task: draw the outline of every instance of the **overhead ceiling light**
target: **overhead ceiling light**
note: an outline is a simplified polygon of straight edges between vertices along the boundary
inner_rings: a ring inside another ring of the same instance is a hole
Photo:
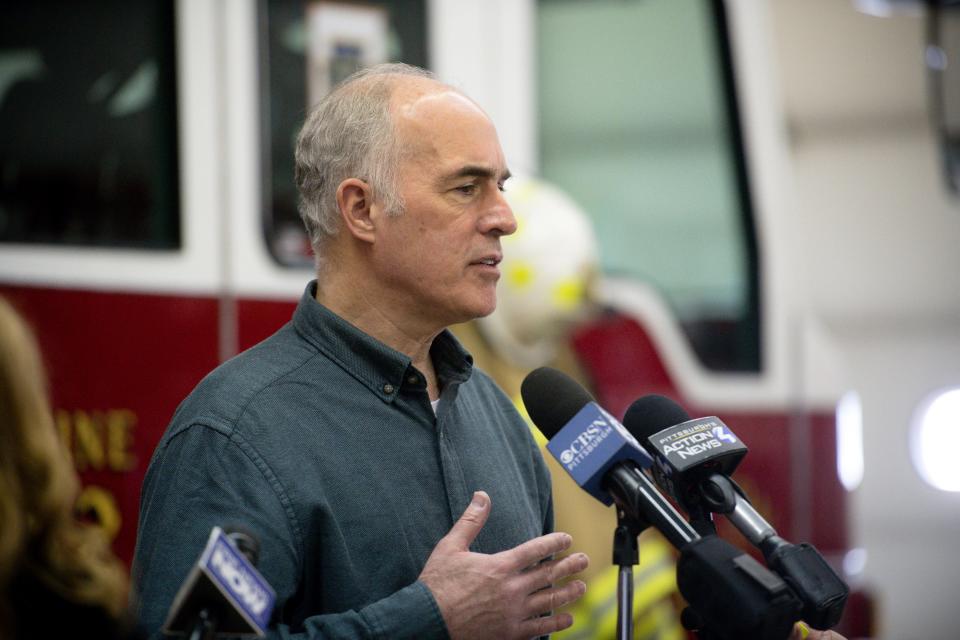
[[[863,430],[862,408],[860,397],[855,391],[849,391],[841,398],[836,408],[837,464],[838,474],[843,485],[848,491],[854,491],[862,481],[864,473]]]
[[[910,447],[914,467],[923,480],[935,488],[946,491],[960,491],[960,467],[957,463],[956,452],[960,447],[960,389],[951,389],[931,395],[915,411],[910,434]]]
[[[863,548],[852,548],[844,555],[843,564],[844,574],[850,578],[857,577],[864,573],[867,564],[868,556],[867,550]]]

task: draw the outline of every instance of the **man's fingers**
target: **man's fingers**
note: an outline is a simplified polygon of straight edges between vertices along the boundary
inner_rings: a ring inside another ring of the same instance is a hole
[[[473,494],[472,501],[465,511],[443,539],[437,545],[451,548],[458,551],[466,551],[472,543],[486,522],[490,512],[490,498],[484,491],[478,491]]]
[[[573,617],[568,613],[561,613],[546,617],[538,617],[523,621],[520,628],[521,636],[527,638],[533,638],[548,635],[570,627],[573,623]]]
[[[509,550],[497,554],[507,562],[509,569],[517,571],[525,569],[538,562],[563,551],[569,548],[572,542],[571,535],[560,532],[556,532],[530,540]]]
[[[541,590],[529,596],[527,602],[527,612],[532,616],[538,616],[558,609],[579,599],[586,592],[586,586],[584,582],[579,580],[575,580],[563,586]]]
[[[551,560],[531,568],[524,573],[526,591],[530,593],[551,586],[567,577],[585,570],[589,564],[589,560],[585,553],[577,553],[563,558]]]

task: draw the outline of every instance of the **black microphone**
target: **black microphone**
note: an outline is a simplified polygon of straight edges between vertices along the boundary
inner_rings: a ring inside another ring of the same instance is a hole
[[[531,419],[549,440],[547,448],[579,485],[606,504],[617,503],[617,507],[640,524],[640,530],[651,524],[681,551],[677,574],[678,588],[695,613],[699,626],[724,639],[785,640],[798,617],[800,604],[783,580],[751,557],[714,535],[702,537],[686,522],[641,470],[642,465],[650,466],[648,453],[635,451],[636,440],[627,433],[621,433],[623,426],[595,403],[590,393],[567,375],[554,369],[543,367],[529,373],[521,387],[521,395]]]
[[[748,450],[719,419],[713,416],[694,420],[678,404],[663,396],[649,395],[636,400],[629,408],[624,418],[624,425],[654,457],[653,475],[658,485],[672,497],[690,517],[694,528],[704,535],[715,532],[709,508],[705,503],[701,489],[702,482],[714,473],[721,473],[728,476],[733,472]]]
[[[755,510],[743,491],[729,476],[745,454],[747,448],[716,416],[692,420],[683,408],[668,398],[658,395],[648,395],[636,400],[625,414],[624,425],[655,458],[655,480],[689,512],[701,518],[703,509],[722,514],[754,545],[761,551],[769,566],[784,578],[803,603],[802,618],[816,628],[827,629],[839,623],[849,591],[848,587],[813,546],[805,543],[797,545],[788,542]]]
[[[615,419],[596,405],[592,396],[578,383],[564,373],[548,367],[542,367],[530,373],[522,382],[521,393],[525,407],[532,420],[549,441],[548,449],[577,483],[582,488],[606,505],[614,502],[643,528],[652,524],[677,549],[700,537],[640,469],[642,465],[651,463],[650,457]]]
[[[163,628],[164,634],[185,635],[191,640],[206,640],[217,636],[264,635],[276,598],[275,592],[255,568],[259,554],[259,543],[254,535],[242,529],[232,529],[228,535],[218,527],[213,527],[206,546],[176,595]]]

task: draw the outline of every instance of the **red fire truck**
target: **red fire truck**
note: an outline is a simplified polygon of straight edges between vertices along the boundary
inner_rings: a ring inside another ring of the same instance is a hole
[[[843,353],[803,279],[820,269],[818,247],[797,246],[826,228],[822,218],[808,221],[796,212],[796,185],[831,184],[798,154],[777,80],[790,79],[773,61],[795,7],[743,1],[610,2],[411,0],[354,5],[286,0],[100,1],[70,4],[22,3],[1,10],[7,27],[0,34],[0,290],[35,328],[48,369],[57,425],[83,480],[82,507],[113,535],[117,553],[129,562],[135,541],[140,484],[154,447],[178,404],[207,372],[282,326],[313,272],[298,218],[292,172],[292,140],[312,95],[352,70],[383,59],[400,60],[432,68],[482,103],[496,123],[512,168],[534,172],[569,192],[593,218],[601,250],[601,315],[577,330],[572,344],[602,404],[619,416],[641,394],[664,393],[680,400],[692,415],[718,415],[750,446],[736,478],[784,538],[814,543],[840,571],[853,545],[848,491],[864,475],[858,449],[838,468],[837,404],[852,382],[840,373]],[[851,261],[878,257],[851,244]]]

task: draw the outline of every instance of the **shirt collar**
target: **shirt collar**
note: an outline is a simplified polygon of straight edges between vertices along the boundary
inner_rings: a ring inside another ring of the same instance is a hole
[[[307,286],[293,316],[293,325],[298,334],[366,386],[385,402],[393,402],[403,386],[423,386],[423,376],[413,366],[410,357],[373,338],[315,300],[316,280],[312,280]],[[472,374],[473,358],[460,344],[449,330],[445,329],[434,339],[430,352],[441,387],[465,382]]]

